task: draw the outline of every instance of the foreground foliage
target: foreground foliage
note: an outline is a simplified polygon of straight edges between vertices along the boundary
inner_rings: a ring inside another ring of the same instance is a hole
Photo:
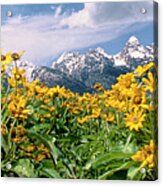
[[[157,176],[157,90],[155,89],[157,84],[157,69],[155,63],[151,62],[142,67],[140,66],[132,73],[121,75],[117,78],[117,83],[113,85],[111,90],[106,90],[98,83],[94,85],[95,94],[86,93],[80,95],[64,88],[57,86],[53,88],[49,88],[37,80],[29,83],[24,74],[24,70],[17,68],[16,63],[24,52],[15,54],[9,53],[1,56],[2,62],[2,69],[1,67],[2,79],[1,101],[2,103],[1,117],[2,123],[1,128],[2,154],[1,161],[2,176],[37,177],[60,178],[85,179],[113,179],[146,180],[155,180]],[[15,63],[11,77],[7,77],[5,73],[10,63]]]

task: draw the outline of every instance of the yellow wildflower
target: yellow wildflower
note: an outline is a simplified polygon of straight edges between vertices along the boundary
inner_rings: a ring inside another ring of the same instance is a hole
[[[1,132],[4,137],[7,133],[7,129],[6,125],[2,124],[1,125]]]
[[[2,65],[11,65],[9,64],[13,61],[11,56],[11,52],[10,52],[5,55],[2,54],[1,57],[1,61]]]
[[[45,118],[50,118],[51,116],[51,114],[49,113],[45,114],[42,116]]]
[[[52,106],[48,108],[50,112],[51,110],[51,112],[55,111],[55,107],[53,106]]]
[[[11,54],[10,52],[5,55],[1,54],[1,73],[4,73],[5,71],[8,67],[12,61]]]
[[[12,101],[8,104],[8,109],[12,116],[13,115],[15,118],[20,119],[27,119],[28,116],[30,112],[30,110],[26,108],[27,102],[27,101],[24,97],[19,95],[16,95],[12,97]]]
[[[128,89],[128,88],[132,87],[131,86],[136,80],[133,74],[131,73],[126,73],[125,75],[123,74],[121,75],[117,78],[119,87],[121,89],[122,88],[123,90],[124,87]]]
[[[8,67],[2,64],[1,69],[1,74],[3,74],[7,68]]]
[[[41,117],[40,120],[42,122],[46,121],[45,120],[45,118]]]
[[[22,136],[26,134],[27,130],[21,125],[18,125],[17,127],[17,131],[18,135],[22,135]]]
[[[66,89],[63,87],[61,87],[57,85],[56,87],[52,88],[51,89],[51,93],[53,97],[54,95],[57,96],[61,96],[62,98],[62,96],[66,97],[67,95]]]
[[[131,131],[133,130],[138,131],[139,131],[139,129],[143,127],[143,123],[145,119],[145,114],[142,114],[144,113],[140,110],[134,109],[134,110],[126,114],[125,118],[126,126],[127,128],[128,126]]]
[[[150,72],[148,72],[148,80],[147,78],[143,78],[142,81],[144,82],[145,86],[145,90],[149,91],[148,90],[152,93],[154,92],[155,84],[155,79],[152,73]]]
[[[135,76],[141,77],[139,76],[141,76],[145,73],[151,68],[155,66],[156,66],[154,62],[151,62],[143,66],[138,66],[135,70],[134,72]]]
[[[86,117],[82,117],[84,118],[77,118],[78,123],[83,124],[84,123],[89,119]]]
[[[31,144],[27,146],[21,146],[21,149],[29,153],[30,152],[34,151],[36,148],[37,147],[33,144]]]
[[[8,78],[8,82],[11,87],[16,87],[21,84],[25,84],[23,83],[27,82],[27,80],[24,74],[25,70],[24,72],[24,69],[14,68],[12,70],[12,77],[10,78]]]
[[[40,94],[41,97],[42,95],[47,93],[48,89],[49,88],[45,86],[43,87],[42,87],[38,85],[37,84],[34,88],[34,89],[36,93],[36,94]]]
[[[149,110],[149,104],[147,102],[146,95],[146,91],[144,87],[143,86],[139,86],[134,84],[132,87],[132,91],[129,93],[128,94],[130,99],[129,110],[132,110],[134,108],[143,108]]]
[[[150,144],[148,145],[146,145],[139,151],[134,155],[130,158],[132,158],[132,160],[140,162],[142,162],[141,167],[146,166],[146,165],[150,168],[156,167],[155,166],[155,155],[156,147],[153,140],[150,140]]]
[[[23,55],[25,51],[22,51],[18,53],[13,53],[12,52],[11,57],[14,61],[19,60],[20,60],[21,56]]]
[[[14,141],[16,143],[20,143],[26,140],[27,138],[27,136],[25,135],[27,131],[26,130],[22,125],[18,125],[17,127],[11,128],[11,135],[12,133],[11,141]]]
[[[11,139],[13,142],[18,143],[24,142],[26,140],[26,136],[18,136],[16,137]]]
[[[114,114],[113,114],[109,112],[107,116],[107,121],[110,123],[114,122],[115,118]]]
[[[91,117],[92,115],[92,118],[99,118],[101,113],[101,108],[93,108],[92,113]]]
[[[50,157],[49,149],[42,143],[38,146],[37,145],[37,150],[42,152],[45,156]]]
[[[44,154],[38,154],[40,155],[36,156],[35,160],[38,161],[43,161],[41,160],[46,159],[46,155]]]
[[[51,99],[45,99],[44,102],[46,104],[50,103]]]
[[[104,91],[104,87],[99,83],[96,83],[94,86],[94,88],[95,90],[100,92]]]

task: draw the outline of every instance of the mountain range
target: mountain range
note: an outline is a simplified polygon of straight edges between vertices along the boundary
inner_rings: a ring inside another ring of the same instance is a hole
[[[51,67],[41,66],[36,66],[33,64],[26,61],[18,61],[17,64],[19,68],[24,68],[26,72],[25,72],[28,79],[30,81],[38,79],[49,87],[52,87],[57,85],[64,86],[74,92],[78,92],[81,94],[84,92],[93,92],[93,87],[96,82],[101,83],[106,89],[110,89],[112,84],[116,83],[116,78],[121,74],[132,71],[139,65],[143,65],[151,61],[156,61],[158,56],[155,56],[155,52],[156,48],[153,43],[144,47],[140,42],[135,36],[131,36],[127,42],[122,50],[118,53],[114,55],[107,54],[104,49],[99,47],[95,49],[89,49],[86,53],[82,54],[78,52],[66,52],[61,55],[56,61],[52,62]]]

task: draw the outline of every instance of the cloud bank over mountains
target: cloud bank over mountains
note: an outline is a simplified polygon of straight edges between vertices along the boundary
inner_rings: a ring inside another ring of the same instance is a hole
[[[72,9],[71,13],[63,9],[62,5],[60,6],[57,5],[52,7],[55,15],[48,15],[42,14],[38,11],[38,15],[32,15],[27,16],[19,15],[9,18],[7,20],[1,27],[1,32],[2,42],[1,46],[3,50],[8,51],[15,51],[26,50],[25,56],[24,56],[27,60],[39,65],[40,61],[45,61],[49,58],[68,50],[80,49],[105,42],[108,42],[114,39],[119,37],[129,31],[131,32],[137,29],[143,28],[147,23],[151,23],[153,18],[153,10],[151,1],[146,1],[142,2],[127,2],[123,3],[119,2],[110,3],[85,3],[83,10],[76,11]],[[146,8],[147,12],[146,14],[141,14],[140,11],[141,8]]]

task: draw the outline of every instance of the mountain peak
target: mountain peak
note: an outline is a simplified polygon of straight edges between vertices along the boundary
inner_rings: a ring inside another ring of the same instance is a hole
[[[104,49],[100,47],[98,47],[94,50],[97,52],[101,53],[105,53]]]
[[[62,57],[69,58],[73,57],[79,54],[77,52],[67,51],[69,52],[64,52],[62,55]]]
[[[88,55],[93,54],[97,57],[98,55],[99,59],[101,59],[100,56],[110,59],[112,56],[110,55],[106,52],[105,51],[103,48],[99,47],[98,47],[94,49],[89,49],[89,50],[86,54]]]
[[[137,37],[135,36],[131,36],[128,41],[127,43],[131,43],[135,45],[135,44],[139,44],[140,43]]]
[[[56,63],[60,63],[66,60],[72,59],[74,57],[78,56],[78,53],[76,52],[64,52],[58,59],[56,62]]]

